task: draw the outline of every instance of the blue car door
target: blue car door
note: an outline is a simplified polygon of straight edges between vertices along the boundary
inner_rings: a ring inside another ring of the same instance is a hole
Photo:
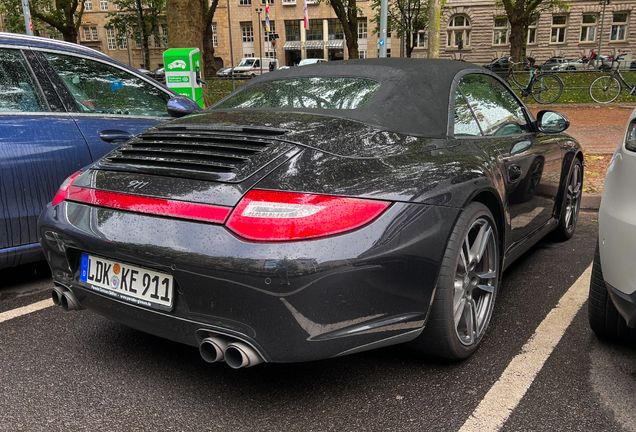
[[[86,139],[94,160],[98,159],[115,148],[121,141],[115,144],[103,141],[100,135],[105,130],[118,130],[125,134],[135,135],[152,126],[166,121],[171,118],[167,112],[166,105],[172,95],[168,91],[146,79],[116,65],[107,63],[106,59],[89,58],[81,55],[71,55],[42,51],[42,55],[51,79],[56,81],[68,91],[66,99],[67,108]]]
[[[86,142],[72,118],[65,112],[61,102],[37,62],[33,62],[29,51],[0,46],[0,268],[14,266],[24,262],[32,261],[34,256],[41,255],[37,232],[37,219],[46,204],[51,201],[57,190],[66,177],[92,161]]]

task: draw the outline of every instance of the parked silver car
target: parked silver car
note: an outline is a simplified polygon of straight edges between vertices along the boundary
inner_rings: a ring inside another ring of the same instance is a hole
[[[607,172],[598,219],[599,225],[599,237],[593,265],[588,307],[590,325],[596,334],[604,338],[636,342],[636,273],[634,269],[634,259],[636,255],[636,201],[634,197],[633,188],[636,183],[636,110],[634,110],[629,121],[625,138],[614,154]]]
[[[564,71],[581,70],[587,68],[587,63],[580,59],[570,59],[558,57],[552,57],[541,65],[541,70],[546,71]]]

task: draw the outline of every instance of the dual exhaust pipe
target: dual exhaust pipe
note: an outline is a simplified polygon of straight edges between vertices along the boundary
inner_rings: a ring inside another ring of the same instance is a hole
[[[51,295],[53,301],[56,306],[60,306],[66,311],[75,311],[84,309],[71,290],[63,286],[56,285],[54,289],[52,290]]]
[[[236,341],[230,342],[224,338],[219,336],[210,336],[202,340],[199,348],[201,356],[206,362],[211,363],[225,361],[231,368],[236,369],[250,367],[254,366],[263,362],[263,358],[251,347],[245,343]]]
[[[206,362],[211,363],[224,361],[231,367],[235,369],[251,367],[259,364],[263,362],[263,358],[251,347],[243,342],[235,341],[230,342],[225,338],[218,336],[210,336],[203,339],[199,348],[201,356]],[[52,300],[56,306],[60,306],[66,311],[75,311],[85,309],[77,299],[73,292],[64,286],[56,285],[51,293]]]

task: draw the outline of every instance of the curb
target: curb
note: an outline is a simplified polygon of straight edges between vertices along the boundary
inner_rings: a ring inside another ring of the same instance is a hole
[[[600,206],[601,200],[601,195],[597,194],[593,194],[583,193],[582,195],[580,208],[586,210],[594,210],[598,211]]]

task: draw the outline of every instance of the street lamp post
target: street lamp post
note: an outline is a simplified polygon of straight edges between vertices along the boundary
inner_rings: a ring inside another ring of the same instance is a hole
[[[261,18],[262,8],[257,8],[256,11],[258,15],[259,36],[259,44],[260,72],[261,76],[263,72],[262,55],[262,46],[263,42],[262,35],[262,27]]]
[[[603,28],[605,15],[605,11],[606,5],[610,3],[610,0],[601,0],[600,3],[603,6],[601,22],[601,26],[599,40],[599,45],[597,58],[598,58],[597,62],[597,66],[596,69],[599,69],[598,65],[600,61],[600,68],[602,71],[603,67],[603,62],[601,56],[602,43],[603,35]]]

